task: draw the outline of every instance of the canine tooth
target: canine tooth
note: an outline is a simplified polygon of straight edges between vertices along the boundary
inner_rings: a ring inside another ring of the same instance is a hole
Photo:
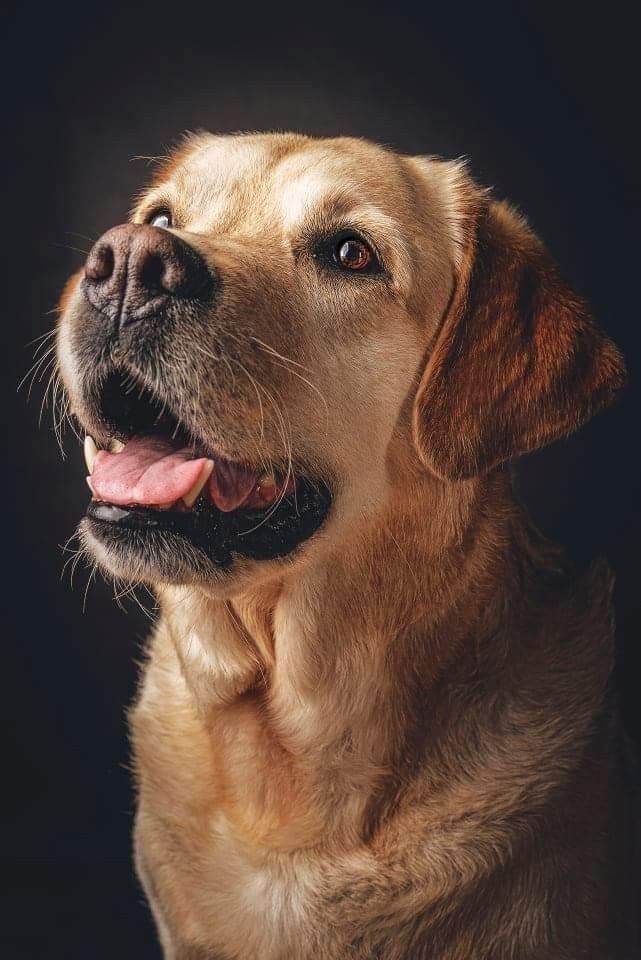
[[[84,454],[86,465],[90,475],[92,474],[98,449],[95,442],[91,436],[87,435],[84,441]]]
[[[110,452],[115,453],[120,453],[124,448],[125,444],[116,438],[112,438],[109,444],[108,448]]]
[[[87,476],[86,479],[87,484],[92,494],[94,494],[94,491],[91,479],[91,476]]]
[[[201,476],[188,493],[182,497],[183,501],[189,510],[191,509],[210,477],[214,466],[213,461],[209,461]]]

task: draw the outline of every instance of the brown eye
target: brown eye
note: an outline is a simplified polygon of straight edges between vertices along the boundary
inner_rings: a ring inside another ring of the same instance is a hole
[[[344,229],[329,236],[317,240],[312,250],[312,254],[322,268],[326,268],[337,274],[357,276],[366,276],[385,275],[385,269],[373,246],[352,229]]]
[[[358,271],[369,267],[373,260],[373,254],[369,247],[361,240],[354,238],[348,238],[340,242],[337,247],[335,255],[338,263],[344,268],[349,270]]]

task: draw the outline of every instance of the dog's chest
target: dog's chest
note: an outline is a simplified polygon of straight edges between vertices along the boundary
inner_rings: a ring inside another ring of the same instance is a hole
[[[207,730],[176,674],[169,690],[167,677],[150,664],[139,703],[131,717],[135,760],[139,786],[139,803],[136,828],[137,866],[159,925],[169,943],[207,946],[215,958],[303,956],[302,938],[308,938],[314,926],[311,906],[318,903],[321,880],[316,860],[307,853],[324,828],[312,813],[303,782],[292,788],[291,769],[281,768],[280,760],[260,738],[260,731],[252,722],[250,706],[241,706],[229,725]]]
[[[148,831],[151,821],[142,807],[136,841],[139,871],[161,930],[166,930],[168,957],[181,957],[181,951],[201,947],[204,956],[219,958],[274,958],[307,956],[305,943],[315,926],[312,909],[319,877],[302,859],[280,854],[265,857],[259,862],[248,856],[244,843],[235,837],[232,826],[223,815],[210,819],[207,842],[190,847],[184,833],[179,836],[164,829],[161,836]]]

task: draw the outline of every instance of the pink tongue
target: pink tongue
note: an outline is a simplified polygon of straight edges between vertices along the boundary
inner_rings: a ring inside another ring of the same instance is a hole
[[[203,480],[211,470],[209,492],[212,500],[223,512],[238,508],[249,496],[257,480],[253,474],[240,466],[217,459],[213,460],[205,458],[195,458],[190,447],[178,448],[166,438],[150,436],[132,438],[120,453],[98,451],[91,479],[91,488],[95,499],[120,506],[139,505],[154,507],[166,507],[188,495],[198,481]]]

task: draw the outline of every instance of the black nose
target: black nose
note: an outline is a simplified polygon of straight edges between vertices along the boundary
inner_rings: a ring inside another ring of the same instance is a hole
[[[146,225],[126,224],[109,229],[96,243],[90,252],[86,262],[84,287],[87,298],[97,309],[121,326],[151,317],[172,298],[205,300],[212,294],[213,276],[203,259],[196,251],[175,235],[163,229]]]

